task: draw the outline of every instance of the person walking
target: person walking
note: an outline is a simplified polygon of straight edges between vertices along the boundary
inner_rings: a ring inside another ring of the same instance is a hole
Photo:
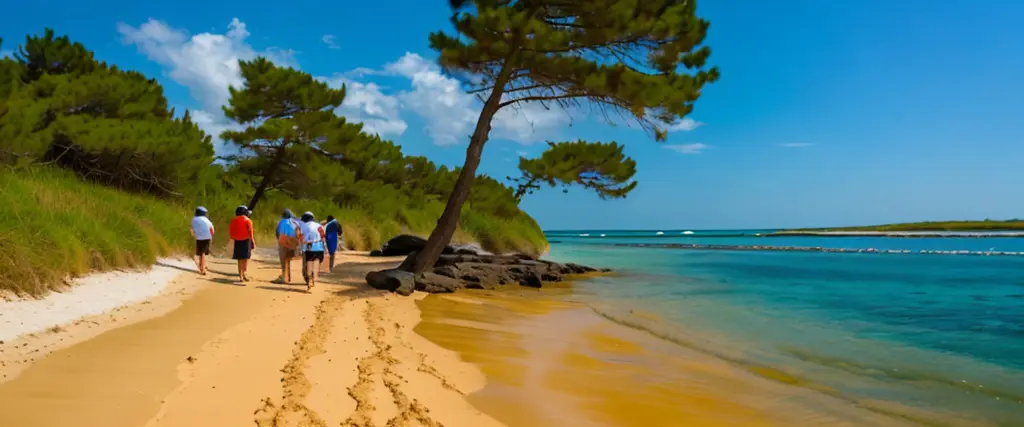
[[[324,261],[325,239],[324,227],[316,221],[312,212],[305,212],[301,218],[302,224],[300,229],[302,237],[305,269],[304,276],[308,293],[315,286],[319,275],[320,264]]]
[[[253,224],[251,220],[247,215],[249,211],[247,207],[243,205],[236,208],[235,217],[229,224],[229,233],[230,237],[234,242],[233,257],[238,263],[238,272],[240,281],[244,283],[250,280],[247,275],[248,262],[256,245],[254,234]]]
[[[207,208],[200,206],[196,208],[194,216],[191,222],[191,226],[190,231],[195,240],[195,254],[194,261],[196,262],[198,271],[200,275],[206,275],[207,257],[210,253],[210,248],[215,231],[214,226],[207,216]]]
[[[279,221],[276,229],[276,233],[278,240],[278,252],[282,271],[281,276],[272,283],[286,284],[291,282],[290,267],[291,261],[297,256],[299,245],[301,238],[300,224],[294,217],[293,213],[288,209],[284,209],[281,220]]]
[[[339,222],[332,215],[328,215],[326,224],[324,228],[325,232],[326,242],[329,259],[329,271],[333,272],[333,268],[335,263],[335,254],[338,248],[339,243],[339,239],[342,233],[342,230]]]

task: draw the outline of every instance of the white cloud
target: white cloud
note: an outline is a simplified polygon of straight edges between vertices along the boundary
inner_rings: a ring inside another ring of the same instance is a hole
[[[665,145],[665,149],[666,148],[676,151],[683,154],[701,154],[705,150],[711,148],[710,146],[702,143],[693,143],[691,144],[669,145]]]
[[[668,132],[681,131],[691,131],[705,124],[694,120],[688,117],[685,117],[678,122],[672,125],[667,127]]]
[[[398,60],[383,67],[385,72],[410,79],[412,89],[397,94],[403,108],[410,110],[424,119],[426,132],[437,145],[453,145],[467,142],[479,115],[481,104],[474,96],[466,93],[458,80],[444,75],[437,65],[414,53],[407,53]],[[496,115],[492,123],[494,130],[493,136],[526,144],[543,141],[545,137],[552,134],[570,122],[570,116],[559,108],[547,109],[538,104],[528,103],[515,108],[505,108]]]
[[[779,147],[790,148],[802,148],[814,146],[816,144],[812,143],[792,142],[790,143],[784,143],[778,144]]]
[[[408,127],[407,123],[400,118],[399,102],[397,98],[383,93],[380,86],[372,82],[362,83],[349,79],[346,74],[336,74],[333,78],[322,79],[333,87],[339,87],[344,83],[346,88],[346,96],[343,104],[335,111],[352,121],[363,122],[363,130],[369,133],[375,133],[383,137],[396,137],[402,135]]]
[[[385,65],[381,69],[359,68],[320,79],[336,87],[344,83],[348,89],[346,100],[337,111],[351,120],[362,122],[365,130],[386,137],[402,136],[409,127],[402,115],[412,113],[424,121],[424,132],[438,145],[466,144],[477,120],[482,104],[474,95],[467,94],[459,80],[445,75],[437,64],[414,53],[407,53],[395,61]],[[207,32],[191,35],[184,30],[170,27],[164,22],[151,19],[136,28],[120,22],[118,29],[124,43],[134,45],[150,59],[165,67],[168,77],[187,88],[201,107],[192,113],[197,124],[216,137],[223,130],[238,127],[223,117],[221,107],[229,101],[229,87],[242,85],[238,62],[262,55],[280,65],[298,68],[294,50],[274,48],[258,51],[246,42],[250,34],[244,22],[234,18],[223,34]],[[555,138],[571,121],[570,114],[557,107],[549,109],[537,103],[528,103],[501,109],[492,122],[491,137],[529,144]],[[408,81],[409,89],[389,90],[365,77],[401,77]],[[330,47],[337,46],[337,38],[327,33],[321,40]]]
[[[322,36],[322,42],[326,44],[330,49],[338,49],[341,47],[337,43],[336,36],[331,34],[326,34]]]
[[[117,27],[124,43],[134,45],[150,59],[165,67],[170,78],[188,88],[193,98],[200,103],[200,110],[192,112],[196,123],[217,140],[220,131],[237,127],[224,117],[221,108],[230,98],[228,87],[243,85],[238,61],[251,59],[262,55],[279,65],[297,67],[294,51],[289,49],[271,48],[258,52],[245,41],[250,34],[244,22],[234,18],[228,26],[225,35],[206,32],[190,36],[185,30],[172,28],[163,22],[151,19],[136,28],[120,22]]]

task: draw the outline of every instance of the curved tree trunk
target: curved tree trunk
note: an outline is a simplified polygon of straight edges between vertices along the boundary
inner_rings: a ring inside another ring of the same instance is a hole
[[[423,249],[417,253],[415,261],[412,265],[411,272],[419,273],[432,269],[444,249],[448,244],[458,226],[462,207],[468,198],[476,172],[481,160],[483,148],[488,139],[492,119],[500,108],[501,98],[504,92],[504,85],[511,73],[510,67],[506,67],[496,81],[495,87],[480,113],[474,132],[471,137],[464,164],[443,212]]]
[[[264,174],[264,176],[259,185],[256,189],[247,207],[249,210],[254,211],[257,204],[262,197],[272,181],[285,157],[286,149],[286,145],[282,145],[278,150],[268,170]]]

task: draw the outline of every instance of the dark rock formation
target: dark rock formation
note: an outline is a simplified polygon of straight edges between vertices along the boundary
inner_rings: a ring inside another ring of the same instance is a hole
[[[386,242],[380,250],[375,250],[370,252],[370,256],[406,256],[419,251],[425,247],[427,240],[421,237],[410,235],[399,235]],[[471,244],[465,244],[463,245],[451,245],[447,246],[443,249],[442,254],[488,255],[492,255],[477,245]]]
[[[607,269],[600,270],[572,263],[562,264],[544,260],[538,260],[526,255],[516,254],[508,255],[456,254],[447,254],[440,257],[432,271],[413,276],[411,273],[400,274],[395,271],[410,271],[417,252],[412,252],[397,269],[373,273],[367,276],[368,283],[375,288],[388,290],[401,289],[401,293],[413,289],[433,293],[450,293],[462,288],[479,289],[494,289],[501,286],[515,285],[539,288],[546,283],[561,282],[569,276],[611,271]],[[409,287],[406,282],[412,279],[413,286]]]
[[[415,279],[413,274],[403,270],[395,269],[369,272],[366,276],[366,282],[372,287],[376,289],[385,290],[397,293],[401,295],[411,295],[415,287]]]
[[[421,291],[431,293],[450,293],[465,287],[465,283],[459,280],[438,274],[429,272],[425,272],[415,276],[415,289]]]

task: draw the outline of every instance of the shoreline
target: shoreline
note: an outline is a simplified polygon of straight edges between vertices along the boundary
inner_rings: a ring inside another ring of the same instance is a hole
[[[465,397],[484,386],[485,379],[478,369],[411,331],[420,320],[416,300],[425,297],[421,292],[408,299],[368,288],[362,281],[366,272],[399,263],[393,259],[371,259],[362,254],[340,253],[335,273],[322,275],[323,281],[308,295],[300,285],[273,285],[268,282],[280,273],[275,262],[254,260],[249,268],[254,281],[243,287],[232,279],[232,260],[211,259],[209,277],[186,274],[171,288],[180,289],[97,317],[49,335],[26,336],[17,343],[4,343],[5,356],[9,345],[28,350],[54,340],[60,345],[40,351],[19,365],[19,373],[0,383],[0,425],[39,426],[67,425],[140,426],[191,426],[256,425],[260,426],[349,425],[499,426],[503,425],[470,405]],[[298,273],[299,265],[292,264],[293,275]]]
[[[769,366],[747,365],[700,348],[687,347],[659,333],[661,320],[656,314],[628,311],[639,323],[614,318],[573,297],[571,288],[564,289],[469,291],[463,293],[431,295],[419,302],[424,321],[415,330],[441,346],[459,353],[463,359],[476,365],[487,375],[488,383],[479,393],[469,396],[473,404],[511,427],[545,425],[614,426],[673,426],[677,425],[734,426],[760,425],[887,426],[946,425],[976,425],[956,414],[934,413],[892,402],[854,398]]]

